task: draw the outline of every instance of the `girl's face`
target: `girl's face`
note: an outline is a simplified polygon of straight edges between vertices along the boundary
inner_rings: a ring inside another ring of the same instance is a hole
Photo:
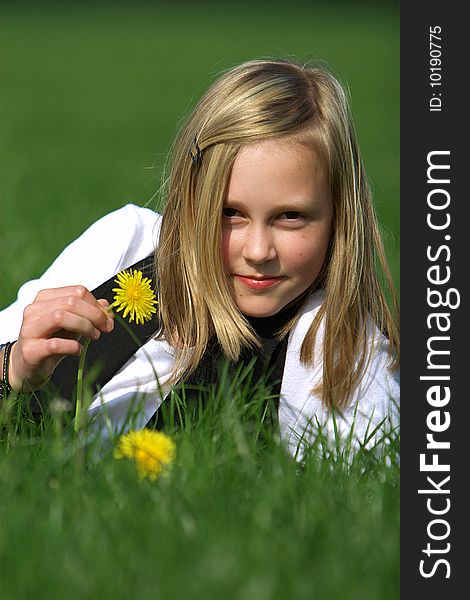
[[[234,162],[223,212],[222,244],[224,266],[233,283],[236,303],[241,312],[249,316],[262,317],[274,315],[308,288],[319,274],[325,258],[332,228],[333,208],[325,173],[313,149],[288,139],[264,141],[242,147]]]

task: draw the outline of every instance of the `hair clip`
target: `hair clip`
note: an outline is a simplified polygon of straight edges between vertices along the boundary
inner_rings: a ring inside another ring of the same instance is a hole
[[[198,166],[199,165],[202,158],[202,152],[197,141],[197,137],[195,137],[191,146],[190,145],[189,153],[191,157],[194,166]]]

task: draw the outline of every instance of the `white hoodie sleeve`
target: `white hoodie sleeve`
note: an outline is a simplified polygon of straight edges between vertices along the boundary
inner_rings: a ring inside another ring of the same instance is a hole
[[[157,241],[161,222],[161,216],[149,209],[130,204],[106,215],[94,223],[81,235],[67,247],[62,252],[42,276],[21,286],[16,301],[0,312],[0,343],[17,339],[21,325],[24,308],[33,301],[40,290],[71,285],[83,285],[89,289],[93,289],[123,269],[151,254]]]

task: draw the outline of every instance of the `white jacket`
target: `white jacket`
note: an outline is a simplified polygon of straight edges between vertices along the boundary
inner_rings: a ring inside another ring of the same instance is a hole
[[[80,284],[92,289],[134,263],[150,255],[158,242],[161,216],[148,209],[129,204],[107,215],[96,222],[65,249],[42,276],[25,284],[20,288],[17,300],[0,313],[0,342],[17,339],[21,325],[23,311],[41,289]],[[106,432],[109,425],[119,431],[127,417],[130,404],[139,395],[141,410],[133,427],[144,427],[169,392],[168,379],[174,363],[175,350],[164,341],[151,339],[134,354],[93,400],[89,410]],[[279,403],[280,434],[291,452],[295,453],[301,438],[305,443],[313,439],[318,426],[332,442],[335,436],[334,418],[311,391],[321,381],[322,367],[321,359],[313,368],[307,368],[300,363],[300,348],[305,335],[323,299],[323,292],[318,292],[311,298],[289,338]],[[390,374],[387,365],[389,359],[388,342],[384,336],[377,334],[374,344],[374,354],[362,382],[342,415],[336,415],[336,428],[342,439],[346,440],[354,421],[353,447],[357,448],[370,432],[383,422],[376,435],[399,425],[399,373]],[[320,327],[318,339],[321,345],[322,331]],[[317,349],[314,355],[320,358],[322,353]],[[375,442],[371,438],[368,447]]]

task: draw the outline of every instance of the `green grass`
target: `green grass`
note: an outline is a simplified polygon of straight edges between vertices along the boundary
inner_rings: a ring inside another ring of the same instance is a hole
[[[98,445],[92,433],[76,437],[58,416],[45,418],[40,427],[17,419],[14,405],[9,415],[3,409],[0,448],[0,517],[2,524],[0,535],[0,598],[113,598],[212,599],[227,598],[254,599],[395,599],[398,595],[399,573],[399,488],[398,439],[391,434],[391,443],[378,453],[359,451],[352,459],[320,445],[298,463],[284,451],[271,427],[264,427],[262,401],[265,396],[261,386],[245,392],[242,379],[209,394],[207,409],[202,412],[187,410],[182,394],[176,403],[185,416],[182,427],[174,428],[169,420],[166,429],[177,445],[176,459],[168,473],[155,481],[139,480],[132,461],[114,459],[110,445]]]
[[[12,412],[0,411],[0,599],[108,598],[284,600],[395,600],[399,595],[399,473],[397,440],[384,448],[385,457],[361,451],[351,463],[333,454],[312,454],[301,466],[291,459],[260,424],[261,420],[232,409],[224,394],[221,410],[190,418],[184,428],[173,432],[178,456],[168,476],[153,482],[139,481],[131,461],[114,459],[110,450],[94,461],[77,441],[70,426],[56,429],[57,421],[46,420],[41,431]],[[398,3],[376,4],[295,2],[291,3],[208,4],[203,2],[168,5],[155,3],[109,4],[5,4],[0,11],[2,55],[0,125],[0,308],[12,301],[21,282],[40,275],[62,248],[98,217],[126,203],[146,204],[157,190],[168,146],[183,115],[221,70],[245,59],[268,55],[306,59],[324,58],[350,89],[359,137],[385,231],[394,277],[398,281],[399,233],[399,74]]]
[[[395,507],[398,501],[397,473],[381,468],[365,477],[359,472],[329,472],[316,462],[300,473],[280,452],[270,454],[264,463],[249,470],[235,458],[219,457],[219,461],[206,460],[205,446],[187,440],[183,456],[169,477],[156,482],[138,481],[131,464],[111,460],[80,474],[53,457],[44,442],[35,451],[21,446],[13,448],[0,462],[2,484],[0,552],[2,573],[0,598],[144,598],[217,600],[221,598],[260,599],[397,599],[399,591],[398,521]],[[26,472],[28,476],[18,476],[18,471]]]

